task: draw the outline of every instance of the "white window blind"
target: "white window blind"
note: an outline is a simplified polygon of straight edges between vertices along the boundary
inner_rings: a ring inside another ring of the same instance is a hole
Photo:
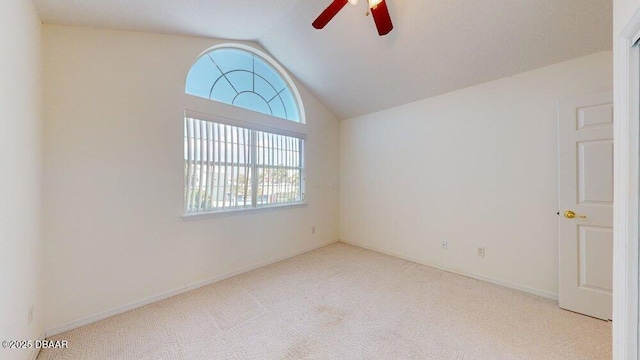
[[[301,203],[304,197],[303,186],[303,159],[304,139],[300,137],[282,135],[266,131],[185,117],[184,126],[184,138],[185,212],[189,214],[224,211],[277,205]]]

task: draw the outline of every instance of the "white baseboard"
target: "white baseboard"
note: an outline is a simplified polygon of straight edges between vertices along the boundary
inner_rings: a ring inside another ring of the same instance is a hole
[[[29,357],[29,360],[36,360],[37,356],[39,355],[40,349],[40,348],[33,347],[31,353]],[[39,340],[41,341],[45,339],[45,332],[43,331],[40,335],[38,339]]]
[[[558,294],[549,292],[542,290],[521,285],[498,279],[473,273],[460,269],[440,264],[426,262],[400,254],[371,247],[340,240],[343,243],[381,253],[399,258],[448,272],[474,279],[483,281],[528,293],[553,300],[558,301]]]
[[[208,285],[265,266],[320,248],[335,243],[339,242],[339,240],[335,240],[316,245],[265,261],[227,273],[183,287],[122,306],[93,315],[69,322],[46,330],[45,333],[46,337],[57,335],[74,329],[79,328],[104,319],[159,301]]]

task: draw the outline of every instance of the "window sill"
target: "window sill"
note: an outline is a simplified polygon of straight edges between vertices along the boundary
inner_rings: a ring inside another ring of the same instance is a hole
[[[264,212],[268,212],[272,211],[289,209],[306,207],[308,203],[304,202],[302,203],[275,205],[260,207],[251,208],[235,209],[211,212],[188,214],[184,214],[181,216],[183,221],[191,221],[204,220],[214,218],[247,214],[251,214]]]

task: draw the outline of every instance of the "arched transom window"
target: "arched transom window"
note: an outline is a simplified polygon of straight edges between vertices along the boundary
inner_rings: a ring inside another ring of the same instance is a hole
[[[302,122],[297,93],[293,91],[290,79],[275,68],[275,62],[264,58],[255,52],[248,49],[232,47],[223,47],[214,49],[200,56],[188,73],[185,91],[188,94],[267,114],[277,117],[297,122]]]

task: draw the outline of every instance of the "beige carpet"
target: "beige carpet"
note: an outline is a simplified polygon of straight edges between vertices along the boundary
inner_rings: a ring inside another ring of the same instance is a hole
[[[558,309],[557,302],[445,272],[353,246],[338,243],[245,274],[56,336],[51,340],[69,340],[69,348],[65,350],[42,350],[38,359],[372,359],[563,359],[611,359],[611,327],[610,323]]]

